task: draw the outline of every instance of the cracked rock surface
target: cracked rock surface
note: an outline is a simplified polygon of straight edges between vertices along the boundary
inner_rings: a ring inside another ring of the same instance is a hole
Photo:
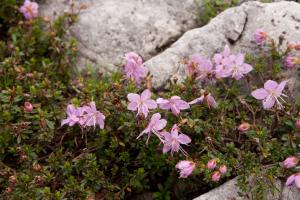
[[[168,49],[156,56],[146,62],[146,64],[153,76],[153,85],[157,88],[164,86],[169,79],[173,76],[181,80],[185,77],[184,66],[179,64],[181,59],[190,57],[193,53],[198,53],[204,56],[211,57],[214,53],[222,51],[227,43],[235,53],[239,52],[255,54],[258,50],[258,46],[253,41],[253,34],[257,28],[261,28],[265,31],[278,42],[280,35],[284,36],[285,40],[283,42],[282,48],[286,48],[287,42],[300,42],[300,4],[293,2],[284,1],[273,3],[262,3],[254,1],[243,3],[243,4],[237,7],[230,8],[223,12],[213,19],[206,26],[188,31]],[[299,89],[298,84],[296,80],[295,73],[291,72],[292,75],[289,87],[293,90]]]
[[[124,1],[118,0],[74,0],[77,7],[82,3],[86,5],[87,9],[80,12],[78,20],[71,28],[70,34],[78,40],[79,58],[79,67],[84,67],[86,63],[90,63],[105,69],[105,71],[111,71],[115,69],[114,65],[120,65],[124,54],[131,51],[137,52],[146,60],[160,52],[171,43],[175,41],[186,31],[197,26],[197,20],[196,11],[199,7],[195,4],[194,0],[128,0]],[[39,8],[43,16],[48,16],[53,17],[61,13],[66,10],[70,10],[70,1],[66,0],[45,0],[43,4]]]
[[[236,187],[237,182],[237,178],[236,178],[227,182],[219,187],[212,190],[194,199],[195,200],[246,200],[250,200],[250,199],[246,197],[242,197],[238,195],[239,190],[237,186]],[[276,192],[275,190],[273,195],[270,190],[269,192],[268,192],[266,200],[299,200],[299,191],[295,188],[297,187],[288,188],[290,187],[284,187],[280,181],[278,181],[275,183],[277,190]]]

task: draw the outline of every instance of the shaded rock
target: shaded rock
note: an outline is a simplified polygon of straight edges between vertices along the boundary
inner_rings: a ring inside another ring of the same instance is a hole
[[[116,0],[77,0],[74,7],[79,7],[82,2],[89,8],[80,12],[77,22],[71,28],[70,34],[79,41],[80,67],[84,66],[86,60],[102,67],[107,71],[111,71],[114,69],[113,65],[120,65],[125,52],[134,51],[139,52],[144,59],[148,59],[159,52],[173,42],[187,30],[197,26],[197,16],[194,14],[197,7],[194,0],[128,0],[124,1]],[[41,15],[52,16],[56,14],[60,14],[65,10],[70,10],[69,1],[57,0],[50,0],[41,5]]]
[[[156,88],[161,87],[174,75],[181,80],[185,77],[184,66],[179,64],[181,59],[189,57],[194,53],[198,53],[204,56],[211,57],[214,53],[222,51],[225,45],[229,45],[234,52],[239,52],[255,54],[259,48],[253,41],[253,34],[257,28],[263,28],[272,37],[278,42],[280,36],[284,36],[285,39],[282,45],[282,49],[286,48],[288,40],[291,43],[300,41],[300,4],[293,2],[287,2],[285,1],[273,3],[262,3],[254,1],[245,3],[240,6],[231,8],[223,12],[213,19],[206,26],[188,31],[176,42],[169,48],[163,52],[149,60],[146,63],[153,75],[153,84]]]
[[[236,186],[237,182],[237,178],[235,178],[212,190],[194,199],[195,200],[247,200],[251,200],[248,198],[244,197],[240,197],[238,193],[240,189]],[[276,185],[277,190],[273,195],[270,191],[267,195],[266,193],[267,197],[266,200],[298,200],[299,198],[299,191],[294,187],[289,188],[284,186],[285,185],[278,180],[275,185]]]

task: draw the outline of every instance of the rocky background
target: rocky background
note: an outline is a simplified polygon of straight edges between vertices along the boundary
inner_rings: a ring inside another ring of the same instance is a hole
[[[198,53],[208,57],[221,50],[228,44],[234,52],[239,52],[255,54],[260,49],[253,41],[253,32],[260,27],[278,42],[279,38],[283,38],[282,49],[286,48],[287,44],[300,41],[300,4],[292,1],[282,1],[270,3],[263,3],[256,1],[241,1],[240,5],[226,10],[204,25],[201,17],[204,7],[203,1],[185,0],[128,0],[124,1],[116,0],[79,0],[73,1],[75,10],[82,6],[86,9],[80,11],[77,22],[73,26],[69,34],[78,40],[79,58],[77,67],[82,69],[87,65],[94,66],[105,72],[110,72],[118,69],[122,64],[123,55],[127,52],[134,51],[139,53],[143,58],[153,77],[153,86],[160,89],[171,79],[175,77],[180,81],[184,78],[184,69],[180,62],[183,58],[187,58],[193,54]],[[198,200],[237,199],[238,193],[235,179],[208,193],[198,198]],[[55,17],[64,12],[71,12],[70,0],[44,0],[40,8],[43,16]],[[278,193],[271,195],[269,199],[299,199],[299,193],[283,187],[278,181]],[[299,94],[300,89],[299,74],[295,70],[282,75],[290,79],[289,87],[295,97]]]

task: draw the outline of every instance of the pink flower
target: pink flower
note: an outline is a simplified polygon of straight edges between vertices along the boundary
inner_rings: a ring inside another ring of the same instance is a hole
[[[136,110],[138,111],[137,115],[143,115],[146,119],[149,112],[149,109],[153,109],[157,108],[157,104],[156,101],[151,99],[151,92],[147,89],[143,91],[141,95],[131,93],[127,95],[128,100],[130,101],[127,108],[128,108],[128,110],[136,111]]]
[[[93,126],[95,127],[97,123],[102,130],[104,127],[104,123],[105,117],[101,112],[97,111],[96,106],[94,101],[90,102],[89,106],[85,107],[86,115],[86,120],[84,124],[86,126]]]
[[[72,126],[77,123],[81,125],[83,125],[85,123],[86,119],[84,114],[85,110],[85,108],[81,107],[76,108],[72,105],[71,104],[67,106],[67,119],[62,120],[61,126],[62,126],[66,124],[70,126]]]
[[[286,182],[286,186],[292,186],[294,183],[299,190],[300,188],[300,175],[299,173],[295,173],[297,174],[294,174],[288,177],[287,181]]]
[[[201,61],[201,56],[200,56],[196,54],[192,56],[190,60],[186,66],[186,73],[188,76],[195,77],[197,76],[198,72],[199,65]]]
[[[295,66],[295,65],[300,64],[300,59],[296,57],[292,56],[291,57],[290,55],[286,57],[284,61],[284,63],[286,67],[286,68],[291,69]]]
[[[30,20],[38,16],[38,7],[39,7],[37,3],[36,2],[32,2],[29,0],[25,0],[24,4],[20,7],[19,11],[23,14],[26,19]]]
[[[214,98],[211,94],[211,93],[206,94],[204,90],[201,90],[201,96],[190,102],[188,103],[191,105],[199,103],[201,103],[205,102],[208,106],[210,109],[210,107],[215,108],[217,107],[217,103]]]
[[[179,171],[180,169],[180,177],[178,178],[186,178],[190,175],[191,175],[194,169],[195,169],[196,163],[195,163],[192,161],[185,160],[183,161],[179,161],[176,165],[176,167]]]
[[[208,78],[212,78],[213,73],[214,75],[213,65],[211,61],[206,58],[199,56],[198,59],[198,70],[196,79],[204,80],[204,79]]]
[[[212,181],[214,182],[218,182],[219,181],[221,177],[221,173],[219,171],[215,171],[212,175]]]
[[[225,174],[227,172],[227,168],[226,165],[221,165],[219,169],[219,170],[221,174]]]
[[[33,109],[33,107],[31,103],[29,102],[25,102],[24,105],[24,111],[29,112],[31,112]]]
[[[299,117],[296,121],[296,127],[299,128],[300,128],[300,119]]]
[[[250,124],[246,122],[243,122],[243,123],[239,125],[238,129],[240,132],[244,132],[248,130],[250,128]]]
[[[299,159],[299,158],[292,156],[291,156],[287,158],[283,161],[283,164],[284,168],[292,168],[296,167],[297,163],[298,165]]]
[[[228,74],[229,72],[231,76],[237,80],[241,79],[244,75],[248,74],[249,72],[253,70],[253,67],[250,65],[244,62],[244,54],[239,53],[234,58],[227,58],[225,62],[228,67]]]
[[[125,54],[125,58],[124,71],[125,72],[128,79],[133,79],[137,85],[138,84],[139,84],[143,78],[144,78],[147,76],[148,70],[147,68],[143,66],[143,62],[141,57],[137,54],[133,52],[132,52]]]
[[[282,93],[283,90],[287,82],[288,81],[283,81],[279,84],[276,82],[272,80],[268,80],[264,85],[264,88],[257,89],[250,94],[255,98],[259,100],[263,100],[263,105],[264,109],[269,109],[273,107],[275,103],[276,102],[280,109],[281,108],[283,107],[279,100],[279,99],[283,101],[284,101],[282,97],[281,96],[287,97],[286,96],[286,95]]]
[[[147,134],[148,134],[148,138],[147,139],[146,144],[148,144],[149,139],[151,135],[151,133],[153,133],[161,140],[162,137],[160,133],[158,132],[160,131],[166,126],[167,122],[165,119],[161,119],[161,115],[158,113],[156,113],[152,115],[150,122],[146,128],[146,129],[141,132],[137,138],[138,140],[142,135]]]
[[[214,169],[216,167],[217,163],[216,159],[212,159],[210,160],[209,160],[207,164],[207,168],[210,170]]]
[[[228,68],[229,66],[230,68],[231,63],[234,61],[235,57],[233,54],[232,56],[229,48],[228,45],[226,45],[222,53],[218,53],[214,55],[214,61],[216,65],[215,73],[217,78],[224,78],[230,76],[230,72]]]
[[[166,153],[170,151],[171,149],[171,154],[175,153],[173,152],[178,152],[179,150],[185,155],[187,155],[186,151],[179,145],[183,144],[186,145],[191,142],[191,138],[186,135],[181,133],[182,134],[178,134],[179,130],[178,126],[175,124],[174,124],[171,130],[171,134],[168,132],[163,132],[160,134],[164,137],[163,142],[164,146],[163,149],[163,153]]]
[[[169,100],[161,98],[158,98],[157,100],[157,104],[159,104],[160,109],[167,110],[171,110],[174,115],[178,116],[181,110],[189,109],[190,107],[188,103],[182,100],[181,99],[179,96],[172,96]]]
[[[265,32],[261,29],[257,29],[254,34],[254,39],[256,43],[256,44],[261,45],[262,45],[267,38],[267,33]]]

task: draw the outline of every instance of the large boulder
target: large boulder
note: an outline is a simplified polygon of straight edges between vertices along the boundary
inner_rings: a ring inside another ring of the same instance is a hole
[[[159,53],[180,37],[185,31],[198,26],[196,11],[199,5],[192,0],[128,0],[124,1],[120,0],[79,0],[73,1],[77,9],[82,3],[88,8],[79,12],[78,21],[71,27],[70,34],[78,40],[79,46],[79,59],[80,57],[79,67],[84,67],[87,61],[100,67],[104,67],[106,71],[111,71],[115,69],[113,66],[120,64],[125,53],[132,51],[138,52],[146,60]],[[64,11],[70,11],[70,0],[46,0],[40,7],[41,15],[53,17],[60,14]]]
[[[237,185],[237,178],[235,178],[225,183],[219,187],[212,190],[194,199],[195,200],[246,200],[251,200],[248,198],[239,196],[239,189]],[[299,198],[299,191],[294,187],[288,188],[290,187],[285,187],[279,180],[275,183],[277,190],[271,192],[271,191],[268,192],[266,200],[298,200]]]
[[[243,3],[243,4],[237,7],[230,8],[223,12],[213,19],[206,26],[188,31],[177,41],[170,47],[164,51],[146,62],[153,76],[153,85],[157,88],[163,86],[172,76],[176,76],[180,81],[185,77],[184,66],[179,63],[181,59],[189,57],[194,53],[198,53],[204,56],[211,57],[214,53],[222,51],[225,45],[229,45],[234,52],[239,52],[255,54],[259,48],[253,41],[253,35],[256,29],[261,28],[265,31],[278,42],[280,36],[283,35],[285,39],[282,48],[286,48],[287,42],[300,42],[300,4],[293,2],[288,2],[284,1],[273,3],[262,3],[254,1]],[[296,84],[291,84],[296,82],[296,77],[292,76],[290,83],[291,90],[297,90]]]

